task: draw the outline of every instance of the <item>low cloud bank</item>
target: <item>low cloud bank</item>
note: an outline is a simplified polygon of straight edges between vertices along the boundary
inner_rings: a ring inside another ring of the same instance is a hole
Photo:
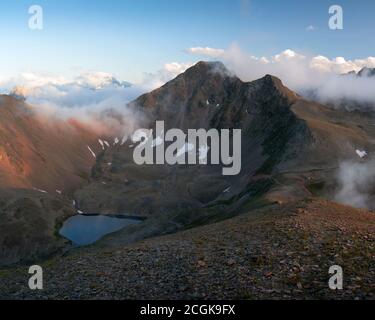
[[[142,118],[141,112],[135,113],[127,107],[128,103],[142,94],[157,88],[187,69],[193,64],[188,63],[184,64],[170,63],[154,74],[146,74],[142,83],[134,84],[119,80],[112,74],[101,72],[89,72],[81,74],[69,80],[63,77],[36,73],[24,73],[14,78],[0,80],[0,89],[2,93],[9,94],[24,100],[35,108],[43,117],[57,117],[65,119],[73,118],[89,125],[102,134],[128,134],[136,129]]]

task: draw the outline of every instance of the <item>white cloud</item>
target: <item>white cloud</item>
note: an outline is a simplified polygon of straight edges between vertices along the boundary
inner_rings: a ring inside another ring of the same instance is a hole
[[[109,86],[113,85],[115,86],[126,87],[130,86],[130,83],[125,82],[121,82],[115,78],[112,74],[104,72],[88,72],[81,74],[76,80],[77,84],[81,86],[93,89],[100,89]]]
[[[233,44],[228,49],[200,48],[191,48],[186,50],[186,52],[194,54],[198,52],[201,55],[212,58],[220,58],[229,64],[235,65],[239,65],[238,61],[244,63],[242,67],[246,67],[246,63],[250,62],[253,67],[253,63],[258,63],[261,65],[273,66],[277,70],[278,65],[288,61],[298,62],[299,61],[303,61],[305,65],[311,69],[324,72],[345,73],[355,70],[357,72],[364,67],[375,67],[375,57],[370,57],[363,59],[347,60],[343,57],[337,57],[333,59],[330,59],[322,55],[312,56],[307,56],[290,49],[288,49],[280,53],[270,57],[255,57],[243,51],[235,44]],[[292,70],[293,73],[296,70]]]
[[[106,101],[112,101],[116,98],[124,104],[136,98],[143,93],[150,91],[159,87],[183,72],[194,64],[192,63],[182,63],[172,62],[164,65],[163,68],[152,74],[145,74],[144,79],[139,83],[133,85],[125,81],[118,80],[113,74],[104,72],[84,72],[70,79],[56,75],[32,72],[22,73],[17,76],[0,80],[0,91],[4,93],[12,93],[16,95],[25,97],[28,102],[37,105],[55,105],[62,109],[76,108],[92,106],[102,104]]]
[[[315,26],[311,25],[310,24],[307,28],[306,26],[306,31],[307,31],[311,32],[316,30],[317,28]]]
[[[126,134],[134,130],[142,117],[141,113],[136,115],[128,110],[127,103],[137,98],[142,94],[157,88],[169,81],[193,65],[192,63],[180,63],[175,62],[166,64],[154,74],[146,74],[142,82],[131,85],[127,82],[118,80],[113,74],[102,72],[84,72],[72,78],[67,78],[50,74],[32,72],[22,73],[14,77],[0,79],[0,91],[6,94],[10,93],[25,100],[44,116],[67,119],[74,118],[91,125],[99,132],[106,133],[110,132],[118,134]]]
[[[271,61],[276,62],[280,62],[288,60],[297,59],[303,59],[307,58],[303,55],[299,54],[292,50],[288,49],[272,57],[271,58]],[[269,62],[270,60],[266,60]]]
[[[164,65],[164,69],[168,74],[169,72],[168,77],[174,77],[181,73],[185,72],[185,71],[193,65],[192,63],[180,63],[174,62],[172,63],[168,63]]]
[[[19,95],[23,95],[29,101],[37,103],[44,101],[54,104],[58,104],[62,107],[73,108],[107,99],[111,94],[116,95],[124,93],[131,85],[126,82],[122,82],[118,80],[111,74],[102,72],[89,72],[81,74],[72,79],[68,79],[63,77],[30,72],[23,73],[13,78],[0,80],[0,88],[4,93],[13,92]]]
[[[358,162],[348,161],[341,163],[337,177],[339,188],[334,200],[356,207],[374,209],[375,207],[375,197],[373,191],[375,184],[375,160],[371,158],[368,162]]]
[[[222,49],[218,49],[207,47],[191,47],[193,48],[186,49],[186,52],[190,54],[204,56],[208,56],[217,58],[223,56],[225,52],[226,51]]]
[[[325,102],[337,99],[354,99],[363,102],[370,102],[375,104],[375,78],[358,78],[354,76],[341,76],[352,71],[358,72],[364,67],[375,68],[375,57],[369,57],[362,59],[348,60],[343,57],[338,57],[331,59],[322,55],[303,54],[290,49],[269,57],[256,57],[244,51],[234,43],[227,49],[214,49],[206,51],[206,57],[223,61],[227,67],[244,81],[252,81],[260,78],[267,74],[271,74],[278,77],[289,87],[297,92],[302,93],[313,90],[319,99]],[[223,52],[219,58],[214,52]]]
[[[185,71],[189,68],[194,65],[194,63],[188,62],[184,63],[172,62],[173,63],[168,63],[164,65],[162,69],[161,69],[155,73],[146,73],[143,82],[139,84],[143,91],[146,92],[153,90],[163,85]]]
[[[102,73],[88,73],[77,76],[73,80],[61,79],[57,80],[52,77],[46,78],[36,74],[32,77],[22,78],[22,86],[17,86],[10,91],[17,95],[24,96],[26,102],[35,107],[35,110],[44,117],[57,117],[65,119],[69,119],[73,118],[87,124],[101,134],[112,133],[121,134],[125,134],[136,127],[138,122],[138,116],[131,113],[126,106],[127,102],[131,101],[142,93],[141,88],[134,86],[129,87],[126,83],[118,81],[115,77]],[[9,86],[10,82],[5,84],[2,88]]]

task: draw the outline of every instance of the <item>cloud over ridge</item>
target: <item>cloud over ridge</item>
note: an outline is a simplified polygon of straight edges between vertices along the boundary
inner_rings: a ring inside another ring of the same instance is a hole
[[[365,67],[370,68],[375,68],[375,57],[369,57],[361,59],[348,60],[343,57],[338,57],[331,59],[322,55],[303,54],[290,49],[285,50],[280,53],[270,57],[257,57],[244,51],[237,44],[232,44],[228,49],[202,48],[191,48],[186,50],[188,53],[212,59],[218,59],[224,62],[231,71],[232,71],[244,81],[252,81],[260,78],[267,74],[271,74],[280,78],[287,86],[301,94],[305,95],[314,91],[314,97],[324,103],[333,101],[346,99],[366,103],[373,103],[375,106],[375,78],[365,77],[360,78],[353,74],[342,76],[354,71],[356,73]]]

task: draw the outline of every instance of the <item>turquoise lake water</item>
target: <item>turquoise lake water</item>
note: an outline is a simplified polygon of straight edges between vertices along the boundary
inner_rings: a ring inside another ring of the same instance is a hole
[[[110,217],[101,215],[78,215],[68,219],[60,230],[60,235],[70,240],[75,245],[80,246],[84,246],[92,244],[99,240],[106,235],[120,230],[127,226],[137,224],[142,221],[135,219]]]

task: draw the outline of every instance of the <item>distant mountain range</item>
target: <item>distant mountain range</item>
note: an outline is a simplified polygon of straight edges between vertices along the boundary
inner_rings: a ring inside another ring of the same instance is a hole
[[[351,76],[366,77],[371,77],[375,76],[375,68],[369,68],[365,67],[363,68],[357,72],[355,71],[354,70],[344,74],[342,75],[346,76]]]
[[[375,109],[375,104],[372,99],[369,99],[369,92],[371,89],[371,83],[375,75],[375,68],[368,68],[366,67],[357,72],[353,70],[347,73],[342,74],[333,82],[330,93],[327,96],[323,86],[319,88],[312,88],[304,89],[300,94],[304,96],[306,99],[319,102],[328,106],[333,109],[345,109],[349,111],[356,111],[373,112]],[[361,95],[359,91],[357,93],[352,87],[354,83],[350,81],[356,81],[356,79],[362,79],[362,81],[366,81],[366,83],[362,83],[362,91],[365,87],[365,94]],[[341,90],[341,95],[334,92],[334,91],[338,86]],[[351,90],[352,95],[345,91],[348,86]]]
[[[133,85],[128,82],[119,80],[111,74],[100,72],[94,73],[87,73],[79,76],[72,81],[63,80],[55,81],[40,81],[46,83],[40,84],[37,80],[35,84],[31,81],[23,85],[17,85],[9,91],[9,95],[22,100],[32,97],[36,94],[39,95],[47,88],[55,93],[60,92],[60,94],[72,94],[78,90],[82,91],[87,90],[96,92],[108,89],[123,89],[132,87]]]
[[[366,67],[362,69],[356,74],[360,77],[374,77],[375,75],[375,68],[366,68]]]

